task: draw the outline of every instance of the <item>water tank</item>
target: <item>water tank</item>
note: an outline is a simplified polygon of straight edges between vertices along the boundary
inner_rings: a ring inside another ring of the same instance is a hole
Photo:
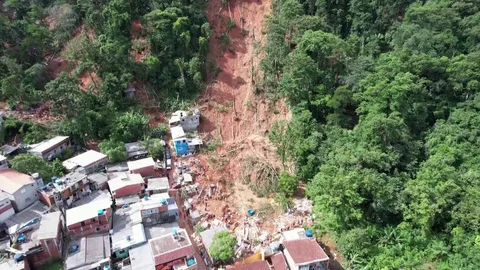
[[[40,177],[39,173],[33,173],[32,176],[33,179],[38,179]]]
[[[98,216],[100,216],[104,214],[104,210],[98,210]]]
[[[313,231],[311,230],[305,230],[305,235],[308,237],[313,237]]]
[[[144,196],[144,200],[147,201],[148,200],[148,196]]]

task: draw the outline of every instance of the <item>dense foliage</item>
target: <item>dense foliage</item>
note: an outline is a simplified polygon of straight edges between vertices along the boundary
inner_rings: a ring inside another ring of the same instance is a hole
[[[33,108],[42,111],[45,105],[62,120],[58,123],[56,132],[72,136],[74,143],[83,144],[87,141],[112,138],[116,140],[129,141],[136,140],[148,134],[148,120],[142,116],[135,100],[128,99],[124,91],[133,83],[141,89],[138,99],[155,108],[170,109],[194,98],[203,86],[208,39],[212,35],[203,10],[205,1],[174,0],[102,0],[88,1],[66,0],[30,0],[24,1],[8,0],[0,8],[0,100],[6,101],[10,109],[23,110]],[[84,85],[80,78],[88,78],[92,83]],[[55,61],[63,61],[62,67]]]
[[[14,157],[10,162],[11,168],[20,172],[27,174],[39,173],[40,177],[47,183],[51,180],[52,177],[56,176],[58,177],[63,176],[63,167],[61,161],[58,159],[56,159],[52,162],[47,162],[41,158],[32,154],[21,154]]]
[[[235,253],[234,247],[237,242],[236,237],[231,234],[227,231],[222,231],[216,233],[213,238],[211,247],[209,249],[209,253],[214,261],[222,263],[229,263],[233,260]]]
[[[284,162],[289,159],[294,162],[297,176],[308,182],[307,195],[313,199],[317,232],[332,232],[350,268],[385,269],[478,269],[480,265],[480,209],[477,203],[480,198],[479,142],[480,118],[480,5],[474,0],[380,1],[339,0],[335,1],[275,0],[272,14],[268,21],[268,39],[265,48],[263,92],[275,98],[286,97],[293,111],[293,120],[287,125],[280,122],[275,125],[270,136]]]

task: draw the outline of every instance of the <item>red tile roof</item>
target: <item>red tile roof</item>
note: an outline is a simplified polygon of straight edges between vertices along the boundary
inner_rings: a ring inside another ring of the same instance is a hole
[[[283,244],[295,263],[300,264],[311,262],[322,261],[327,261],[329,258],[323,250],[315,240],[310,238],[305,239],[301,239],[285,241],[284,240]]]
[[[271,259],[272,265],[274,270],[287,270],[287,266],[285,258],[283,254],[284,253],[279,252],[272,256]]]
[[[269,263],[268,265],[267,261],[256,261],[250,263],[232,266],[227,267],[228,270],[270,270]]]
[[[0,190],[2,190],[10,194],[14,193],[25,185],[34,184],[34,183],[30,176],[26,174],[21,173],[12,169],[8,169],[0,171]]]
[[[155,256],[154,257],[155,265],[158,265],[170,262],[174,260],[182,258],[189,255],[193,255],[194,251],[192,246],[190,245],[191,246],[187,246],[174,250]]]

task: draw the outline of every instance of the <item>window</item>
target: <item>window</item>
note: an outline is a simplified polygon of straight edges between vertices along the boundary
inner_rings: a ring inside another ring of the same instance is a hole
[[[100,231],[100,227],[97,227],[96,230],[96,232],[99,232]]]
[[[27,198],[26,197],[25,202],[27,202],[31,201],[31,198]]]
[[[96,219],[94,218],[91,219],[92,222],[96,222]]]
[[[82,228],[84,225],[85,227],[85,222],[83,220],[81,223]]]
[[[51,240],[46,240],[46,245],[50,245],[51,244]]]

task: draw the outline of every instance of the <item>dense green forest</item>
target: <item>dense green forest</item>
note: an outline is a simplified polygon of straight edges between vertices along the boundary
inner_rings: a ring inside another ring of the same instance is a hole
[[[476,0],[428,0],[422,1],[400,0],[364,1],[356,0],[273,0],[273,15],[268,18],[268,39],[265,47],[266,57],[262,63],[264,77],[261,92],[273,98],[286,97],[293,111],[291,124],[277,123],[273,131],[284,135],[275,141],[280,155],[295,164],[296,176],[308,182],[307,195],[313,199],[317,232],[331,234],[346,259],[345,266],[354,269],[480,269],[480,263],[480,142],[480,3]]]
[[[10,110],[25,110],[40,108],[42,104],[47,104],[52,112],[62,120],[52,128],[47,129],[31,124],[23,133],[37,141],[49,133],[70,135],[75,143],[82,144],[86,141],[108,139],[116,141],[133,141],[149,134],[148,117],[144,116],[136,101],[127,99],[124,92],[132,82],[140,82],[151,96],[158,97],[154,106],[166,110],[179,107],[194,99],[203,87],[205,76],[205,63],[211,31],[203,10],[205,1],[177,0],[172,1],[158,0],[6,0],[0,8],[0,100],[6,101]],[[54,75],[48,69],[49,61],[58,55],[74,65],[74,71]],[[87,89],[81,90],[79,76],[82,72],[99,77]],[[139,21],[142,26],[138,37],[132,37],[131,28],[134,20]],[[144,51],[144,58],[138,62],[132,55],[132,51]]]

